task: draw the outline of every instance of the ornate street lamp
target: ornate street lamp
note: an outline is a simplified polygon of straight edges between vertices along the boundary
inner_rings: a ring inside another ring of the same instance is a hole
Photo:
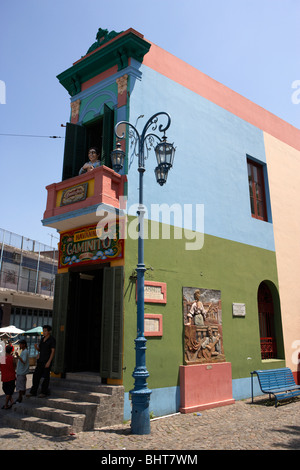
[[[121,149],[121,143],[119,142],[117,142],[116,146],[117,148],[111,152],[111,156],[112,164],[114,171],[118,172],[119,171],[123,168],[125,156],[125,152]]]
[[[145,271],[144,256],[144,215],[145,211],[143,201],[143,177],[145,170],[145,148],[147,152],[154,146],[154,138],[159,141],[155,148],[157,163],[155,170],[156,180],[162,186],[166,182],[169,169],[172,167],[174,158],[175,150],[174,146],[166,141],[165,131],[169,128],[171,121],[169,114],[165,112],[158,112],[149,119],[140,135],[135,127],[130,123],[126,121],[121,121],[115,125],[115,134],[118,140],[123,140],[126,134],[118,135],[117,129],[121,125],[125,125],[130,127],[129,137],[134,141],[137,148],[139,179],[139,204],[137,213],[139,218],[138,252],[137,277],[137,338],[135,339],[136,359],[136,365],[132,375],[135,380],[134,389],[130,391],[132,402],[132,409],[131,430],[133,434],[150,434],[150,422],[149,405],[151,390],[148,389],[146,380],[149,374],[146,368],[146,362],[145,358],[146,350],[146,339],[144,336],[144,275]],[[120,171],[124,163],[125,154],[121,149],[121,145],[118,141],[117,148],[111,152],[111,158],[114,171]],[[162,138],[152,132],[157,129],[158,118],[161,114],[167,117],[167,123],[165,127],[161,124],[158,128],[159,132],[164,133]],[[151,126],[152,130],[148,132]]]

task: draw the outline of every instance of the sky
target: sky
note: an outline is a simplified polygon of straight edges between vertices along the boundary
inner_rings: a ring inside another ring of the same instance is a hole
[[[19,234],[50,246],[56,246],[58,239],[57,231],[43,226],[41,221],[46,207],[46,186],[61,181],[64,146],[65,125],[70,119],[70,97],[56,77],[84,55],[95,40],[98,28],[119,32],[132,28],[143,34],[145,38],[154,43],[294,126],[300,129],[300,0],[153,0],[149,2],[137,0],[1,0],[0,9],[0,169],[1,173],[0,196],[0,228]]]

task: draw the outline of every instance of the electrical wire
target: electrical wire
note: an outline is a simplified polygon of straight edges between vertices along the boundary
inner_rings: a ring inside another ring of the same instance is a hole
[[[4,134],[0,133],[0,135],[5,136],[23,137],[30,137],[47,138],[54,138],[52,139],[61,138],[65,138],[61,136],[50,136],[34,135],[28,135],[12,134]]]

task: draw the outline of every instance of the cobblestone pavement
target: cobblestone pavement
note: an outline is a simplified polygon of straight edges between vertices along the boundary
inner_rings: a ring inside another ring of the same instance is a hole
[[[52,437],[44,435],[6,427],[1,424],[1,416],[3,412],[7,413],[13,410],[1,410],[0,417],[0,450],[135,450],[171,450],[175,451],[186,450],[194,451],[205,450],[300,450],[300,399],[280,404],[277,408],[273,405],[268,404],[267,400],[257,397],[252,405],[251,400],[238,401],[231,405],[202,411],[201,413],[181,414],[175,414],[167,417],[151,420],[151,433],[147,435],[132,435],[130,431],[130,423],[62,437]]]

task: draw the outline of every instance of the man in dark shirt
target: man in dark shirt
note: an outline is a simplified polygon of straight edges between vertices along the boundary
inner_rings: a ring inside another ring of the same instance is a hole
[[[50,369],[53,357],[55,353],[56,341],[51,334],[52,328],[48,325],[43,326],[43,336],[41,340],[39,345],[35,345],[35,349],[39,351],[39,356],[37,360],[37,364],[33,376],[32,387],[28,396],[36,396],[41,378],[43,377],[44,379],[42,383],[40,397],[46,397],[49,393],[48,391],[50,379]]]

